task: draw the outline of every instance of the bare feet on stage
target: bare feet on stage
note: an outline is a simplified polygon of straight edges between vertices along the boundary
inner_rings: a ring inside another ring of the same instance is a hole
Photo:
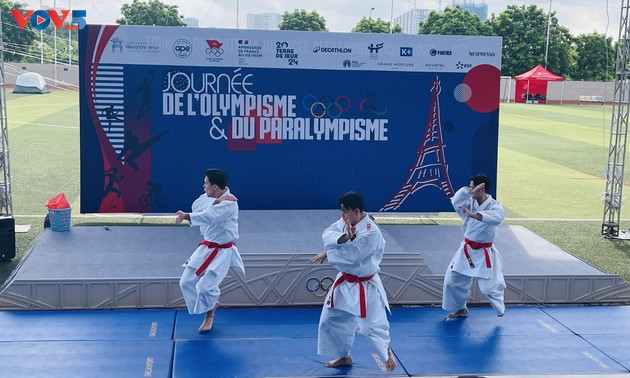
[[[216,311],[220,306],[220,302],[218,301],[217,301],[213,309],[207,312],[206,313],[205,318],[203,322],[199,328],[199,332],[201,333],[205,333],[210,331],[212,327],[215,313]]]
[[[388,359],[385,364],[385,369],[388,371],[393,371],[396,367],[397,366],[396,361],[391,348],[389,346],[388,349]]]
[[[461,317],[466,316],[467,316],[469,311],[468,310],[465,306],[464,308],[463,308],[452,313],[448,315],[448,318],[452,319]]]
[[[325,366],[328,367],[350,366],[352,365],[352,359],[351,355],[346,357],[342,357],[335,360],[332,360],[326,363]]]

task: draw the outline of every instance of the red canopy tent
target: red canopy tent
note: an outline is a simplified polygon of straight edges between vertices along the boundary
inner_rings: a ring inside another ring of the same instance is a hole
[[[540,65],[526,72],[515,77],[516,84],[515,87],[515,102],[520,103],[526,102],[531,103],[545,103],[547,94],[547,83],[550,81],[562,81],[563,77],[555,75]]]

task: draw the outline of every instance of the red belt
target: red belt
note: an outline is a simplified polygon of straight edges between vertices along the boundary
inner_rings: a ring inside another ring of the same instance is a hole
[[[360,277],[349,274],[342,272],[342,274],[335,282],[333,286],[331,294],[330,303],[331,308],[335,307],[334,306],[334,292],[335,288],[345,281],[353,283],[358,283],[360,290],[360,313],[361,318],[366,318],[366,308],[365,291],[363,281],[367,281],[373,278],[374,275],[364,277]]]
[[[472,241],[466,238],[465,237],[464,244],[464,252],[467,259],[471,268],[475,267],[468,251],[468,244],[474,249],[479,249],[483,248],[484,249],[486,264],[487,268],[491,268],[491,264],[490,257],[487,249],[492,247],[492,242],[483,243]]]
[[[209,248],[214,248],[213,252],[212,252],[200,267],[196,270],[195,275],[199,276],[203,273],[217,255],[219,249],[225,249],[233,247],[234,243],[230,242],[226,244],[219,244],[205,240],[198,244],[200,245],[204,245]]]

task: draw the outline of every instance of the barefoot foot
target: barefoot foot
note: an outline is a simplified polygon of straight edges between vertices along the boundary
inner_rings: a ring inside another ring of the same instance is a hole
[[[467,308],[465,307],[452,313],[448,315],[448,318],[453,319],[465,316],[467,316],[469,312]]]
[[[391,348],[389,346],[388,348],[388,359],[385,364],[385,369],[388,371],[393,371],[396,367],[396,361]]]
[[[210,331],[212,327],[215,313],[216,311],[220,306],[220,301],[219,303],[218,300],[213,309],[207,312],[206,313],[205,317],[203,322],[199,328],[199,332],[201,333],[205,333]]]
[[[348,357],[342,357],[335,360],[332,360],[326,363],[325,366],[328,367],[350,366],[352,365],[352,360],[351,356],[346,356]]]

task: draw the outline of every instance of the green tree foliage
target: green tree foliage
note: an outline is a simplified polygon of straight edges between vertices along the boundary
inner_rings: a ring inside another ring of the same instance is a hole
[[[615,50],[612,44],[612,37],[606,37],[606,35],[594,32],[589,34],[580,34],[575,39],[575,47],[576,59],[572,71],[571,78],[574,80],[599,81],[609,81],[614,79],[614,72],[616,64],[615,55]]]
[[[308,12],[303,9],[299,10],[295,8],[294,12],[284,12],[282,19],[278,26],[280,30],[314,31],[329,31],[326,27],[326,20],[315,10]]]
[[[350,32],[371,33],[390,33],[391,23],[380,18],[376,19],[363,17]],[[403,34],[402,26],[396,24],[392,29],[392,34]]]
[[[567,28],[560,26],[554,12],[551,13],[551,18],[549,44],[547,54],[547,64],[545,64],[545,52],[547,48],[547,13],[534,5],[524,6],[509,5],[506,10],[497,16],[493,15],[489,21],[495,35],[503,36],[502,75],[514,76],[527,71],[539,64],[544,66],[556,75],[567,76],[570,72],[573,60],[571,44],[572,38]]]
[[[432,10],[427,19],[419,24],[418,34],[462,35],[474,35],[472,36],[484,35],[488,36],[493,34],[492,28],[488,24],[481,21],[479,17],[457,6],[456,8],[447,7],[442,14]]]
[[[115,21],[121,25],[143,25],[166,26],[187,26],[183,20],[183,16],[179,14],[177,5],[167,5],[158,0],[150,0],[146,2],[138,0],[133,0],[132,4],[123,4],[121,10],[122,18]]]
[[[24,14],[24,7],[19,3],[14,3],[4,0],[0,2],[0,15],[2,22],[2,35],[5,49],[3,55],[6,62],[29,62],[29,57],[28,53],[31,48],[36,47],[39,39],[38,35],[28,22],[24,29],[20,29],[11,12],[12,9],[19,10]]]

